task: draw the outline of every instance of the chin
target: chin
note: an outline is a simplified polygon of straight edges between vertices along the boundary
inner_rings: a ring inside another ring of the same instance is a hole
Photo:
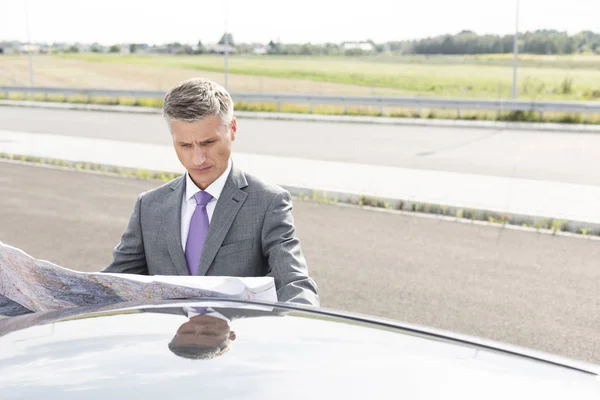
[[[191,175],[192,179],[196,185],[200,188],[204,190],[207,187],[213,182],[214,182],[215,178],[211,176],[207,176],[206,174],[192,172],[190,175]]]

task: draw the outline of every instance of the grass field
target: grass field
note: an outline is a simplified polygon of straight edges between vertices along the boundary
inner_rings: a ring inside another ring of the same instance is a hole
[[[325,57],[229,56],[229,87],[231,91],[294,92],[303,93],[492,98],[510,98],[512,83],[512,55],[480,55],[476,56],[430,56]],[[90,53],[38,56],[34,57],[35,84],[46,86],[66,86],[151,89],[166,89],[182,79],[202,75],[224,83],[223,57],[210,55],[191,56],[97,54]],[[520,59],[519,78],[519,98],[533,99],[600,100],[600,56],[588,55],[564,56],[541,56],[521,55]],[[0,56],[0,84],[25,84],[29,83],[28,61],[26,56]]]
[[[174,56],[148,57],[108,56],[92,58],[96,61],[87,61],[89,54],[75,57],[41,56],[33,56],[34,74],[34,82],[36,86],[52,86],[92,88],[165,90],[182,80],[201,75],[224,84],[224,74],[216,68],[218,62],[223,63],[222,58],[212,57],[178,57]],[[392,89],[301,79],[292,79],[275,76],[238,74],[230,71],[229,78],[229,89],[234,92],[272,92],[361,95],[408,95],[408,93]],[[24,56],[0,56],[0,85],[29,85],[28,57]],[[218,71],[210,71],[208,67],[203,70],[193,64],[182,67],[168,61],[195,61],[208,59]]]

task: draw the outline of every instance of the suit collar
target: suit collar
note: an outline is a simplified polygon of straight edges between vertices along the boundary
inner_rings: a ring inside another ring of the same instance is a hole
[[[189,275],[187,264],[183,250],[181,240],[181,205],[185,187],[185,174],[176,179],[170,184],[171,192],[166,195],[162,207],[162,216],[165,234],[163,239],[166,241],[167,247],[175,270],[172,274],[179,275]]]
[[[176,191],[182,189],[182,186],[186,186],[184,185],[185,179],[185,175],[187,174],[182,174],[182,175],[172,181],[169,185],[172,191]]]
[[[248,186],[248,183],[245,174],[232,163],[232,166],[231,171],[229,175],[228,182],[237,188],[242,189]]]

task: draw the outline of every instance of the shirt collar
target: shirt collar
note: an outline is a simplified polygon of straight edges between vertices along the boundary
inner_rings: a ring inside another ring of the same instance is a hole
[[[216,202],[220,196],[232,168],[232,162],[231,157],[228,161],[228,166],[224,173],[211,184],[204,190],[212,196]],[[201,190],[195,184],[192,180],[186,171],[186,201],[191,200],[195,194]]]
[[[188,318],[200,315],[206,315],[222,319],[229,322],[229,319],[222,314],[215,310],[211,307],[182,307]]]

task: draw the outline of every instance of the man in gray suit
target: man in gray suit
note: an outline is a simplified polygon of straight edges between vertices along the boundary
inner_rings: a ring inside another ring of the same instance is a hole
[[[233,102],[228,92],[218,84],[206,79],[190,79],[169,90],[165,98],[163,113],[172,135],[175,152],[187,172],[174,180],[139,196],[127,227],[113,253],[113,262],[103,272],[161,275],[273,276],[276,285],[278,301],[319,306],[319,299],[316,282],[309,277],[305,258],[295,231],[291,197],[287,191],[275,185],[268,184],[236,168],[231,158],[232,143],[237,134],[237,122],[233,114]]]

